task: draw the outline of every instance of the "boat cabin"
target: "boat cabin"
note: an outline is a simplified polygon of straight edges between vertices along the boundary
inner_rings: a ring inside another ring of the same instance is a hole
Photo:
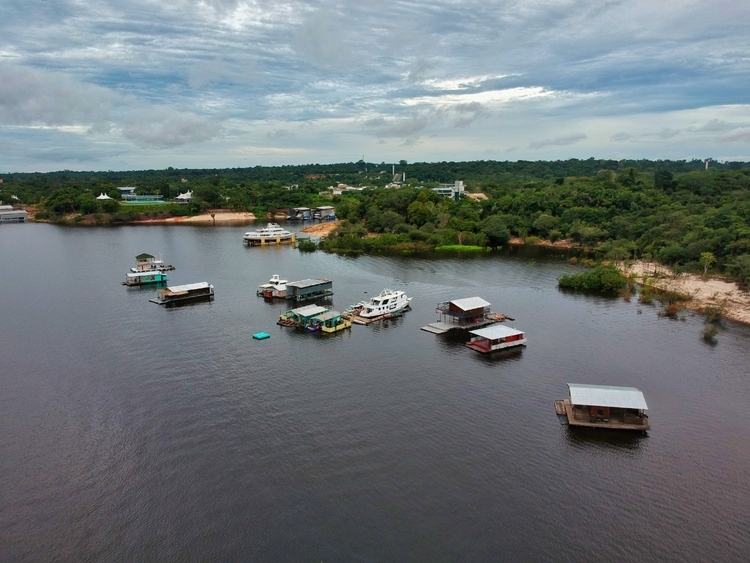
[[[132,286],[151,284],[165,283],[168,281],[166,272],[156,271],[140,271],[136,272],[127,273],[123,285]]]
[[[569,398],[556,402],[556,411],[567,418],[568,425],[585,427],[645,431],[650,429],[648,415],[644,413],[648,409],[642,392],[632,387],[606,386],[568,383],[569,393]]]
[[[466,346],[481,353],[487,353],[499,350],[525,345],[527,341],[523,332],[510,327],[499,325],[493,325],[486,328],[470,331],[472,337],[470,341],[466,343]]]
[[[214,295],[214,286],[206,282],[199,282],[197,283],[167,287],[158,291],[155,299],[150,299],[151,302],[163,305],[200,300],[211,300]]]
[[[331,333],[346,329],[351,327],[351,321],[342,317],[342,312],[330,310],[311,318],[310,330],[319,330],[326,333]]]
[[[461,326],[472,325],[485,322],[487,317],[490,313],[490,303],[479,297],[471,297],[439,303],[436,311],[441,317],[442,322],[452,323]]]
[[[306,328],[311,325],[315,317],[328,311],[326,308],[318,305],[309,305],[299,308],[290,310],[280,316],[280,318],[277,324],[285,326],[292,326],[302,328]]]
[[[306,207],[295,207],[297,208],[292,208],[287,218],[291,220],[311,220],[313,216],[313,209]]]
[[[309,300],[333,295],[331,280],[317,278],[319,279],[307,279],[286,283],[286,298],[301,301]]]
[[[313,219],[321,220],[323,221],[336,219],[335,212],[335,208],[332,206],[320,206],[315,208],[313,212]]]

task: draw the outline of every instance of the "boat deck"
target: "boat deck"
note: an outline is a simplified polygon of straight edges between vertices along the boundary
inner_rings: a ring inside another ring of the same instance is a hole
[[[597,420],[592,422],[584,409],[574,407],[568,399],[554,401],[556,414],[567,418],[567,424],[570,426],[577,426],[581,427],[611,429],[645,431],[650,430],[650,425],[646,417],[645,424],[634,424],[628,423],[623,420],[615,418]]]
[[[486,315],[484,320],[476,323],[458,325],[458,324],[440,321],[421,327],[421,330],[435,334],[444,334],[450,331],[467,331],[472,330],[508,320],[514,321],[514,318],[498,313],[490,313]]]

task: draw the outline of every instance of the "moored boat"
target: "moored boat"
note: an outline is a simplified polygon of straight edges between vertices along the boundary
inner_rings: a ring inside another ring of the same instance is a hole
[[[161,272],[175,270],[174,266],[165,264],[163,260],[147,253],[142,253],[136,257],[136,266],[131,268],[131,272],[159,271]]]
[[[330,310],[313,317],[311,319],[310,325],[307,327],[312,331],[319,331],[330,334],[333,333],[350,328],[352,324],[350,320],[344,318],[340,312],[332,310]]]
[[[138,272],[126,273],[126,279],[122,283],[127,286],[136,286],[150,284],[167,283],[167,275],[165,272],[157,271],[140,271]]]
[[[473,335],[470,341],[466,343],[466,346],[481,353],[487,353],[517,346],[525,346],[527,341],[523,332],[513,328],[499,325],[493,325],[488,327],[468,332]]]
[[[286,298],[286,293],[288,280],[280,279],[279,274],[275,274],[270,278],[269,283],[261,284],[256,291],[256,295],[269,299],[278,298]]]
[[[201,300],[211,300],[214,295],[214,286],[206,282],[200,282],[196,283],[169,287],[157,291],[156,298],[150,300],[151,302],[163,305]]]
[[[266,227],[261,227],[254,231],[249,231],[244,234],[243,241],[248,245],[257,245],[275,243],[289,242],[293,241],[295,235],[291,232],[282,228],[278,223],[268,223]]]
[[[388,314],[393,315],[408,309],[410,305],[411,298],[407,297],[404,291],[400,290],[392,290],[386,288],[377,296],[372,298],[367,302],[363,302],[358,304],[354,307],[358,316],[366,319],[378,317]]]

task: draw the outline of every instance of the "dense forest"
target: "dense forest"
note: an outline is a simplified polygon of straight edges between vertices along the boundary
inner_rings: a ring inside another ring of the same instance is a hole
[[[122,172],[92,172],[22,173],[2,175],[0,199],[14,197],[41,210],[40,218],[55,220],[69,214],[106,214],[122,222],[135,211],[119,203],[117,186],[136,186],[139,194],[161,194],[167,201],[188,188],[195,196],[190,206],[163,206],[172,214],[196,213],[211,207],[253,211],[259,215],[290,207],[331,204],[329,187],[339,184],[370,188],[334,198],[337,216],[345,221],[321,246],[326,250],[343,252],[418,251],[456,245],[495,248],[506,244],[511,236],[523,237],[527,243],[564,238],[591,250],[602,258],[617,260],[639,258],[658,261],[680,270],[725,273],[747,286],[750,282],[750,163],[702,161],[624,161],[575,159],[551,162],[499,162],[495,161],[379,164],[363,162],[320,165],[191,170],[174,169]],[[456,201],[433,192],[430,188],[463,179],[468,192],[483,193],[487,199],[464,197]],[[407,178],[398,189],[380,189],[403,175]],[[98,203],[94,197],[103,192],[114,198],[111,202]]]

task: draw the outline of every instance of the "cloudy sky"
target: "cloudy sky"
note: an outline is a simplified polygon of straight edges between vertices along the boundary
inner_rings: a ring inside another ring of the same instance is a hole
[[[343,0],[3,0],[0,4],[0,171],[111,170],[177,167],[208,168],[357,161],[534,160],[577,158],[617,158],[750,160],[750,3],[745,0],[382,0],[378,2]]]

